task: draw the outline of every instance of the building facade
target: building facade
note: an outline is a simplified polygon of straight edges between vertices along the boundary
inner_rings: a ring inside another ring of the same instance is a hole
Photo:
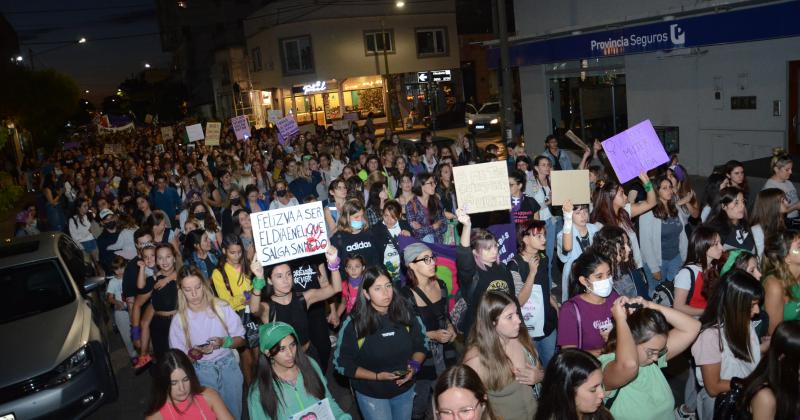
[[[773,147],[784,147],[798,154],[798,83],[800,64],[800,1],[719,1],[657,0],[644,2],[631,0],[607,2],[541,0],[515,2],[517,36],[512,38],[511,63],[519,69],[520,88],[527,148],[540,153],[546,134],[571,129],[586,140],[605,138],[647,119],[655,126],[668,151],[679,153],[681,161],[691,173],[707,175],[714,166],[731,159],[746,160],[769,156]],[[496,65],[498,54],[494,48],[490,60]]]
[[[320,2],[289,0],[273,2],[255,12],[244,21],[253,89],[259,92],[265,115],[282,116],[291,112],[300,124],[311,122],[321,125],[329,124],[338,119],[363,119],[371,112],[378,122],[391,117],[397,126],[401,122],[428,112],[430,103],[436,103],[439,110],[463,101],[454,0],[438,0],[423,2],[408,2],[401,8],[389,3]]]

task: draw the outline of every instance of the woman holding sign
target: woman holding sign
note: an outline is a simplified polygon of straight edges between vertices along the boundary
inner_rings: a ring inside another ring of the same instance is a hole
[[[653,281],[649,286],[651,294],[662,281],[672,281],[685,260],[688,248],[688,240],[685,228],[689,215],[676,205],[674,185],[667,176],[660,176],[655,183],[658,198],[657,205],[650,211],[642,215],[639,220],[641,249],[641,254],[651,273]]]
[[[260,326],[259,331],[261,355],[259,359],[256,381],[250,388],[247,399],[250,420],[265,420],[294,418],[305,419],[317,410],[327,410],[336,420],[348,420],[352,417],[343,411],[338,405],[328,389],[325,377],[317,363],[312,359],[307,357],[304,351],[298,348],[299,335],[291,326],[281,321]]]
[[[302,292],[293,292],[294,280],[292,268],[288,262],[280,263],[270,267],[265,281],[264,268],[258,260],[254,260],[251,264],[251,270],[254,277],[252,282],[253,288],[249,303],[251,312],[260,317],[263,323],[281,321],[290,324],[297,332],[299,343],[304,351],[308,351],[310,346],[310,323],[308,310],[313,304],[323,301],[340,292],[342,288],[341,275],[339,271],[340,261],[337,248],[329,244],[326,250],[327,267],[332,272],[330,284],[325,276],[319,276],[320,288],[316,289],[309,289]],[[262,290],[266,293],[266,297],[262,299]]]

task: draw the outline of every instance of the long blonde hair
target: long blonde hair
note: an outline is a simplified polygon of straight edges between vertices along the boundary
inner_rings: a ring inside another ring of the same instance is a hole
[[[211,310],[218,319],[225,330],[227,335],[229,335],[228,329],[221,311],[222,307],[229,305],[226,302],[214,296],[210,284],[201,271],[196,266],[189,266],[182,269],[177,283],[178,289],[178,304],[177,315],[184,333],[187,349],[193,348],[190,337],[190,333],[187,313],[189,309],[189,305],[181,286],[184,281],[191,277],[198,277],[201,281],[203,292],[203,298],[209,306]]]
[[[762,270],[764,277],[773,276],[781,283],[787,296],[792,296],[791,291],[792,287],[800,283],[800,279],[792,274],[784,259],[791,253],[792,243],[800,239],[800,231],[790,230],[767,238],[765,240],[765,247],[762,266]]]
[[[352,215],[360,211],[365,211],[364,205],[357,199],[349,199],[343,204],[337,223],[337,231],[342,231],[350,233],[354,233],[350,225],[350,219]],[[364,224],[361,230],[364,231],[369,229],[369,224],[367,218],[364,216]]]
[[[513,304],[519,312],[517,301],[504,292],[498,291],[487,291],[480,300],[469,336],[467,344],[467,348],[476,348],[480,356],[480,361],[485,369],[483,381],[489,391],[501,390],[514,381],[513,364],[503,348],[502,340],[496,329],[496,324],[503,310],[509,305]],[[525,323],[521,321],[519,329],[518,341],[539,364],[538,355],[530,337]]]

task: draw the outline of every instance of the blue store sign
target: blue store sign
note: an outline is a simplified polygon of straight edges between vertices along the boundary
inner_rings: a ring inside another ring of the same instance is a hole
[[[661,50],[753,41],[787,37],[800,36],[800,1],[792,1],[777,4],[679,19],[623,28],[518,44],[510,47],[510,61],[514,67],[549,63],[571,60],[652,52]],[[492,68],[497,68],[499,64],[499,49],[495,47],[489,50],[489,63]]]

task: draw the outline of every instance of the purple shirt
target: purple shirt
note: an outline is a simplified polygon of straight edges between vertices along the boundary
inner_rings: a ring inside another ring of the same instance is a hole
[[[561,346],[568,345],[575,346],[584,350],[593,350],[601,348],[606,344],[600,331],[610,331],[613,327],[611,308],[614,302],[619,296],[616,292],[612,291],[603,304],[597,305],[587,302],[578,295],[565,302],[560,309],[558,322],[557,345]]]
[[[217,308],[220,318],[215,314],[210,307],[205,311],[197,313],[187,308],[187,317],[188,329],[192,346],[202,346],[212,337],[244,337],[245,331],[240,318],[227,303],[217,300]],[[189,349],[180,315],[176,314],[171,321],[169,336],[169,342],[170,348],[178,349],[188,354]],[[202,360],[212,361],[227,355],[232,349],[220,348],[207,355],[204,355]],[[221,317],[225,325],[220,322]]]

